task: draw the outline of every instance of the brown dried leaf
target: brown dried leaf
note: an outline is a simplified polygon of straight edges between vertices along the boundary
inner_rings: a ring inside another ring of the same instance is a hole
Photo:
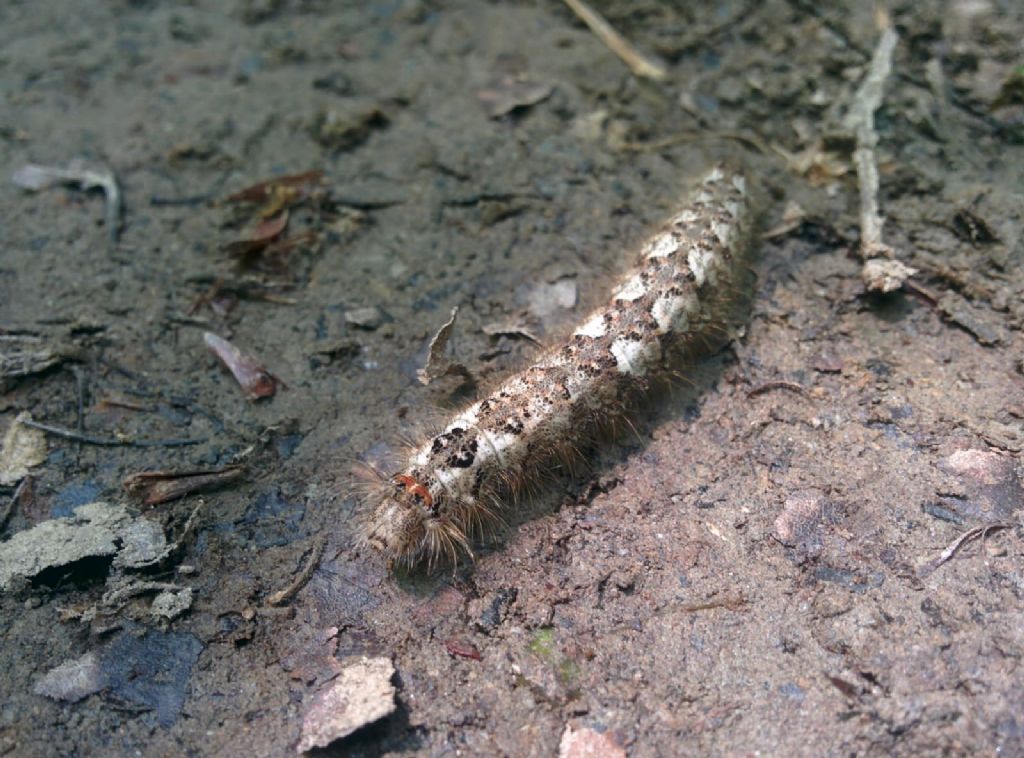
[[[204,332],[204,341],[208,348],[232,374],[245,393],[248,399],[253,400],[273,396],[280,381],[253,358],[243,353],[230,342],[210,332]]]
[[[245,470],[240,466],[229,466],[216,469],[202,469],[178,472],[168,471],[152,471],[133,473],[123,480],[123,487],[134,496],[140,499],[147,505],[155,505],[186,496],[193,493],[209,491],[239,479]]]
[[[232,203],[245,203],[254,204],[267,202],[282,190],[293,189],[300,191],[298,197],[303,197],[314,187],[320,183],[323,177],[323,172],[319,170],[313,170],[300,174],[286,175],[257,183],[226,197],[223,202]]]
[[[30,414],[26,411],[19,414],[10,425],[0,445],[0,484],[7,486],[14,485],[30,473],[29,469],[45,462],[47,454],[47,446],[44,432],[25,425],[22,420],[31,420]]]
[[[290,214],[285,210],[277,216],[261,221],[255,228],[250,237],[234,241],[227,244],[224,249],[230,254],[238,258],[247,258],[253,256],[267,248],[284,230],[287,226]]]
[[[503,321],[486,324],[481,327],[484,333],[489,336],[497,336],[520,337],[528,340],[538,345],[542,344],[539,338],[530,330],[528,326],[520,321]]]
[[[430,342],[427,361],[424,367],[417,371],[417,376],[422,385],[427,385],[439,378],[451,374],[459,374],[467,377],[470,372],[461,364],[452,362],[444,355],[455,323],[459,309],[457,305],[452,310],[449,320],[441,327]]]

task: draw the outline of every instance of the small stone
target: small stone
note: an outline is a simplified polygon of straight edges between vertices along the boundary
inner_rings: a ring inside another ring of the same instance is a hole
[[[115,555],[119,549],[121,533],[132,518],[123,507],[99,502],[80,506],[72,517],[49,520],[16,534],[5,543],[0,544],[0,589],[6,589],[16,577],[32,578],[49,568],[65,566],[85,558]]]
[[[354,326],[371,331],[380,327],[384,321],[384,314],[378,307],[371,306],[352,309],[345,312],[344,317],[346,322]]]
[[[775,534],[781,543],[788,546],[793,546],[805,539],[816,529],[824,507],[824,502],[820,492],[812,490],[791,493],[786,499],[783,510],[777,517],[774,523]]]
[[[315,115],[310,126],[310,133],[317,142],[325,148],[339,152],[353,148],[367,139],[373,130],[385,127],[389,121],[381,109],[373,105],[350,105],[344,108],[334,108],[322,110]]]
[[[193,588],[188,587],[177,591],[167,590],[160,593],[153,599],[149,611],[151,616],[155,619],[162,619],[171,620],[177,617],[190,608],[193,598]]]
[[[324,747],[392,713],[395,708],[395,688],[391,682],[395,671],[391,660],[384,657],[372,658],[362,657],[344,670],[316,696],[304,715],[302,730],[297,752],[302,753],[318,747]]]
[[[77,659],[66,662],[52,669],[39,680],[33,689],[35,694],[62,701],[75,702],[99,691],[105,685],[97,655],[93,652],[89,652]]]
[[[559,758],[625,758],[626,754],[624,749],[616,740],[613,732],[608,731],[600,732],[594,729],[586,727],[575,729],[570,725],[564,730],[559,749]]]
[[[158,524],[147,519],[140,518],[133,521],[124,528],[119,537],[122,547],[115,560],[114,566],[128,568],[141,568],[154,564],[163,558],[167,552],[167,543],[162,527]]]
[[[0,590],[5,590],[16,584],[19,578],[31,579],[48,570],[69,566],[87,558],[113,557],[113,568],[135,570],[153,566],[166,558],[172,551],[159,525],[144,518],[134,518],[125,507],[101,502],[92,502],[76,507],[70,517],[51,519],[18,533],[0,545]]]

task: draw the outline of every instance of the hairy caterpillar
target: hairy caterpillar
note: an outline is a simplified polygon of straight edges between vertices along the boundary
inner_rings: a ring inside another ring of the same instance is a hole
[[[388,556],[389,566],[458,557],[460,550],[471,556],[468,534],[497,515],[546,462],[577,451],[604,420],[624,413],[631,398],[670,373],[674,354],[688,352],[719,328],[722,309],[733,298],[746,267],[743,260],[753,237],[749,198],[742,175],[719,165],[708,173],[690,201],[641,247],[639,263],[615,289],[608,305],[591,313],[564,344],[546,352],[532,366],[506,380],[493,393],[458,413],[441,431],[411,453],[404,470],[383,479],[369,502],[361,541]]]

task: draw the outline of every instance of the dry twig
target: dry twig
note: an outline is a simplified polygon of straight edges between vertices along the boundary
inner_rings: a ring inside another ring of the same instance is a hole
[[[635,75],[659,81],[664,80],[667,76],[666,68],[662,63],[640,53],[611,26],[605,19],[582,0],[564,0],[567,6],[580,18],[601,41],[626,64]]]
[[[309,581],[316,569],[326,546],[326,540],[325,536],[319,536],[314,543],[310,557],[303,569],[287,587],[270,595],[267,601],[269,605],[274,606],[280,605],[294,596]]]
[[[150,440],[135,440],[128,438],[105,438],[81,433],[71,430],[34,421],[30,419],[24,419],[21,423],[49,434],[71,440],[98,446],[114,447],[118,446],[135,447],[176,447],[200,444],[206,441],[207,438]]]
[[[882,102],[885,83],[891,74],[893,52],[899,39],[898,35],[886,19],[885,28],[873,55],[868,72],[854,96],[852,105],[844,120],[844,126],[857,139],[853,159],[857,173],[860,198],[861,253],[865,261],[861,275],[870,291],[889,292],[901,287],[904,280],[917,271],[893,259],[893,250],[884,243],[882,236],[883,219],[880,214],[878,200],[879,178],[875,150],[879,138],[875,129],[874,116]]]
[[[942,565],[950,560],[967,544],[977,539],[985,539],[990,532],[1003,529],[1008,529],[1012,525],[1005,523],[994,523],[973,528],[963,533],[957,538],[935,559],[925,564],[918,572],[918,577],[923,578],[929,575]]]
[[[67,184],[79,186],[82,190],[101,189],[105,196],[105,220],[110,248],[115,247],[119,237],[122,209],[122,197],[115,175],[110,169],[102,167],[88,168],[82,160],[76,158],[64,168],[27,164],[15,171],[11,178],[14,184],[24,189],[35,192],[47,189],[58,184]]]

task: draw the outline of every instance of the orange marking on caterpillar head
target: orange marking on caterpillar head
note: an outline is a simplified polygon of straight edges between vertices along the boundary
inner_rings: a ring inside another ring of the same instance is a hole
[[[404,487],[405,491],[422,502],[425,507],[429,509],[433,507],[433,500],[429,491],[426,486],[419,482],[413,476],[402,474],[398,474],[393,477],[394,482]]]

